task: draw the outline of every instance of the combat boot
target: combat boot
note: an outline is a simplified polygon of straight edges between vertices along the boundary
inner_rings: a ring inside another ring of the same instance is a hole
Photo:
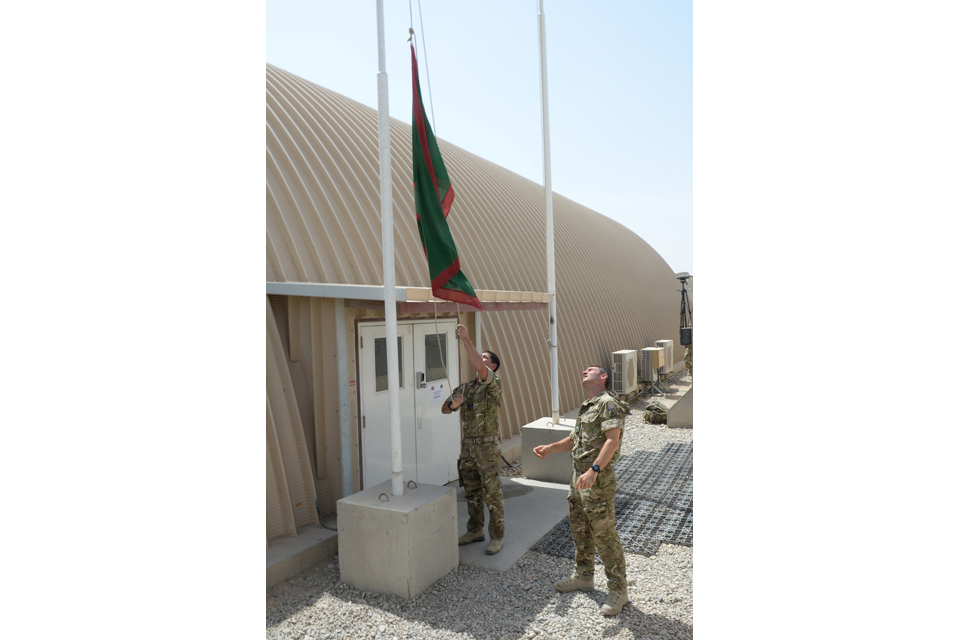
[[[600,612],[604,615],[616,615],[620,613],[623,607],[629,601],[627,589],[625,588],[620,591],[611,590],[604,605],[602,607]]]
[[[491,539],[490,543],[486,549],[486,554],[493,555],[499,552],[501,548],[503,543],[503,538],[499,539]]]
[[[566,593],[576,590],[586,591],[590,591],[594,589],[594,582],[593,577],[585,578],[575,574],[572,576],[564,579],[555,583],[555,586],[558,591]]]
[[[458,545],[465,545],[477,541],[483,541],[485,537],[482,529],[474,532],[469,531],[463,535],[458,538]]]

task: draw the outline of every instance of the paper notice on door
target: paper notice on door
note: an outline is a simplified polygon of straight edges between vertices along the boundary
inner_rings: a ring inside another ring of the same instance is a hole
[[[430,396],[431,402],[443,401],[445,397],[443,389],[444,389],[444,385],[440,382],[439,384],[431,385],[430,390]]]

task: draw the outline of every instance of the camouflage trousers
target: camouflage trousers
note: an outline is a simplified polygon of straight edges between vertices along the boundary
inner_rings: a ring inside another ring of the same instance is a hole
[[[504,535],[504,511],[503,496],[499,472],[500,450],[497,442],[478,443],[474,444],[463,442],[461,448],[461,464],[463,481],[469,517],[467,528],[468,532],[482,531],[484,527],[484,503],[491,514],[488,532],[491,539],[502,539]]]
[[[609,590],[621,590],[627,588],[626,577],[625,557],[616,528],[614,501],[617,485],[613,468],[609,465],[599,473],[591,489],[578,490],[575,485],[578,478],[587,467],[580,471],[574,470],[568,494],[569,516],[572,536],[576,547],[576,575],[592,579],[594,572],[595,553],[599,553],[604,565]]]

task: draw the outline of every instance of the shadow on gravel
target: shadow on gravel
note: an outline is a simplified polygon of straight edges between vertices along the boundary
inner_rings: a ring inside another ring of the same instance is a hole
[[[599,589],[592,592],[576,592],[561,594],[557,597],[554,614],[565,619],[575,620],[585,625],[581,636],[588,639],[597,635],[596,618],[602,618],[606,621],[599,635],[603,637],[610,637],[618,635],[622,629],[626,629],[637,639],[647,636],[661,640],[666,639],[660,632],[665,629],[671,638],[693,638],[692,626],[672,618],[653,613],[644,612],[644,603],[628,602],[619,615],[608,617],[601,615],[600,609],[606,600],[607,592]],[[576,634],[578,629],[571,629]]]
[[[566,575],[569,567],[546,563],[535,554],[527,553],[509,571],[491,572],[482,569],[460,566],[412,600],[362,591],[340,582],[336,555],[333,560],[267,591],[266,622],[267,638],[289,637],[322,640],[353,638],[429,637],[436,631],[453,632],[471,640],[492,639],[520,640],[530,632],[541,638],[554,637],[549,625],[556,624],[558,616],[567,634],[585,638],[612,637],[625,628],[638,640],[647,635],[658,640],[692,638],[692,627],[676,620],[642,612],[642,603],[629,602],[619,616],[607,617],[599,613],[606,598],[606,591],[557,593],[552,584]],[[377,621],[371,609],[376,610],[381,619]],[[415,629],[403,628],[404,624],[416,625]],[[544,618],[548,615],[554,619],[548,623]]]

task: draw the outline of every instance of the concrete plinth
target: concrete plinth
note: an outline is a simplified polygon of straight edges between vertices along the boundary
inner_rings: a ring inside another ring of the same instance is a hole
[[[524,477],[547,482],[569,484],[572,472],[572,457],[570,452],[554,453],[543,459],[538,458],[533,452],[534,448],[541,445],[551,444],[570,435],[575,425],[575,419],[561,418],[559,425],[552,425],[550,418],[545,417],[521,427],[522,455],[522,462]]]
[[[403,496],[392,496],[392,481],[387,481],[337,501],[339,560],[341,581],[365,591],[397,595],[410,600],[459,565],[456,491],[454,486],[421,485],[417,488],[405,488]],[[390,499],[381,501],[380,494],[385,494]]]
[[[667,426],[671,428],[692,428],[693,402],[693,392],[692,387],[670,408],[667,414]]]

